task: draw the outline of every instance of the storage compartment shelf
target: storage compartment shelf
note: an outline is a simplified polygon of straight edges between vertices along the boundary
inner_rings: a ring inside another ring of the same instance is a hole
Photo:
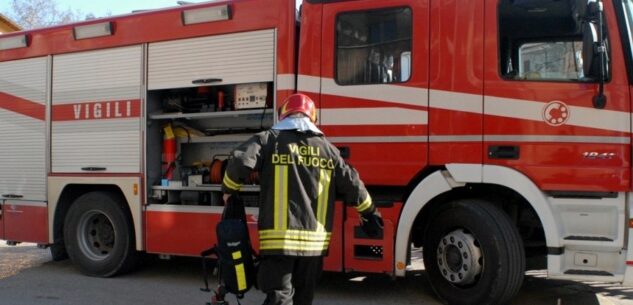
[[[203,131],[212,132],[229,132],[233,130],[261,130],[273,126],[273,110],[269,108],[267,109],[261,109],[239,110],[211,112],[187,113],[178,112],[172,113],[157,113],[149,114],[150,120],[178,120],[187,121],[189,125]]]
[[[210,143],[224,143],[239,142],[243,142],[249,139],[253,135],[219,135],[215,136],[197,137],[193,137],[189,139],[179,139],[180,144],[187,144]]]
[[[153,191],[154,190],[177,191],[221,191],[221,185],[217,184],[202,184],[204,185],[192,186],[152,186]],[[260,185],[243,185],[240,192],[260,192]]]
[[[184,113],[180,112],[172,113],[158,113],[150,114],[149,118],[154,120],[167,119],[189,119],[193,120],[217,118],[241,118],[250,116],[254,116],[254,118],[259,118],[263,115],[265,119],[273,114],[273,109],[256,109],[254,110],[247,110],[225,111],[212,112],[192,113]]]

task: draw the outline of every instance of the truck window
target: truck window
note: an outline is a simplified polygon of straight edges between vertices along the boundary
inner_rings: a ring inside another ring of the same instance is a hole
[[[546,80],[578,80],[583,78],[582,46],[582,42],[578,41],[573,41],[569,42],[547,42],[525,43],[520,46],[518,52],[518,79],[533,80],[545,79]]]
[[[344,13],[337,16],[336,27],[337,42],[336,49],[336,80],[339,85],[356,85],[406,82],[411,78],[412,38],[412,14],[410,8],[391,8],[359,12]]]
[[[582,30],[585,19],[587,0],[564,0],[560,1],[548,0],[540,1],[518,0],[501,0],[498,7],[499,41],[501,76],[510,80],[543,81],[593,81],[583,75],[582,41],[583,35]]]

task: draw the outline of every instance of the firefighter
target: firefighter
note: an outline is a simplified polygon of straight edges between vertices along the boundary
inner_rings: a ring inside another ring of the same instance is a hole
[[[267,295],[264,305],[312,305],[315,286],[322,270],[323,256],[327,254],[331,234],[336,194],[341,195],[346,203],[353,204],[361,215],[361,226],[368,236],[378,236],[382,229],[382,219],[375,207],[369,194],[355,169],[346,164],[339,152],[316,126],[317,117],[314,103],[307,95],[295,94],[286,99],[279,111],[279,122],[269,130],[257,134],[234,150],[223,179],[224,198],[226,203],[230,195],[237,193],[252,171],[260,172],[261,195],[258,224],[261,260],[258,273],[259,288]]]

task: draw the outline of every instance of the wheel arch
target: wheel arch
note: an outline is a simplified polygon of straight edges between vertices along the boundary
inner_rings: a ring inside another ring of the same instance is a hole
[[[418,224],[424,224],[425,220],[432,216],[435,209],[440,207],[442,203],[455,199],[463,198],[468,188],[488,186],[514,193],[522,199],[534,211],[543,229],[546,246],[556,248],[560,247],[560,230],[557,224],[554,213],[545,196],[531,180],[520,172],[507,167],[488,165],[450,164],[443,170],[439,170],[429,175],[416,186],[406,200],[398,222],[395,250],[395,266],[396,276],[404,276],[406,272],[406,265],[410,244],[414,230]]]
[[[107,192],[115,194],[127,203],[123,205],[124,212],[132,219],[137,250],[143,250],[144,246],[142,236],[141,206],[138,188],[139,183],[137,179],[123,182],[118,181],[91,181],[87,183],[81,183],[84,181],[58,180],[51,183],[49,177],[49,184],[51,187],[49,190],[49,240],[54,244],[58,246],[63,245],[63,228],[66,215],[68,211],[77,198],[87,193],[99,191]]]

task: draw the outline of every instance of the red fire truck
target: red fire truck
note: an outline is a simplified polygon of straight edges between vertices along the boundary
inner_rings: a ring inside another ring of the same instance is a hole
[[[50,246],[55,260],[69,256],[84,274],[107,277],[130,270],[142,252],[165,255],[195,256],[215,242],[213,232],[222,210],[219,180],[227,154],[240,142],[275,123],[277,103],[296,91],[310,95],[319,105],[319,126],[366,182],[385,220],[384,233],[377,239],[363,235],[356,212],[338,202],[333,210],[335,226],[325,267],[328,271],[383,273],[399,277],[406,276],[412,249],[422,247],[426,271],[437,296],[451,304],[494,304],[506,302],[520,289],[525,269],[546,268],[550,278],[633,283],[632,227],[631,112],[633,81],[633,0],[306,0],[298,15],[293,0],[234,0],[168,8],[0,36],[0,239]],[[257,224],[257,176],[243,189],[252,234]]]

